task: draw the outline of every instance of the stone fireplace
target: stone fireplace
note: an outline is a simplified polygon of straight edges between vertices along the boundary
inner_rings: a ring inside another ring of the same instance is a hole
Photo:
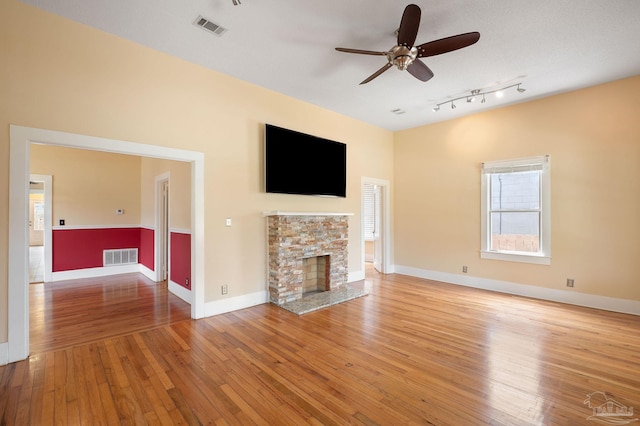
[[[301,213],[271,212],[266,214],[268,229],[268,277],[270,302],[279,305],[302,299],[305,294],[314,294],[318,292],[336,290],[345,285],[348,280],[348,213]]]

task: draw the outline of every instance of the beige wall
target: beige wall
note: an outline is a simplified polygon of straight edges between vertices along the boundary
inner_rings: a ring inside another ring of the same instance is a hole
[[[141,203],[141,161],[140,157],[87,150],[32,144],[30,148],[30,172],[34,174],[52,175],[52,214],[54,227],[59,225],[59,220],[64,218],[66,227],[85,226],[113,226],[140,225]],[[116,214],[116,209],[124,209],[124,214],[120,215]]]
[[[7,340],[7,291],[9,124],[47,129],[204,152],[205,206],[205,301],[219,300],[219,285],[229,284],[229,297],[242,295],[266,290],[266,222],[261,212],[270,210],[352,212],[349,263],[351,272],[360,270],[362,257],[360,238],[360,176],[391,180],[393,172],[393,133],[375,127],[220,74],[47,13],[14,0],[3,0],[0,4],[0,15],[5,18],[0,30],[0,221],[0,343]],[[348,143],[348,182],[346,199],[331,199],[315,197],[265,194],[262,188],[262,152],[264,122]],[[225,227],[225,217],[233,218],[233,227]]]
[[[472,276],[565,290],[567,277],[575,279],[574,291],[640,301],[640,270],[637,265],[640,254],[640,100],[640,76],[587,89],[398,133],[395,137],[394,159],[395,163],[395,264],[427,270],[459,274],[463,265],[467,265]],[[480,259],[480,164],[485,161],[518,158],[544,154],[551,155],[551,184],[552,260],[550,266],[524,264]]]
[[[141,225],[150,228],[155,228],[156,204],[155,206],[156,177],[169,173],[170,191],[169,201],[170,219],[169,227],[187,230],[191,230],[191,164],[186,162],[163,160],[144,157],[141,161],[142,206]]]

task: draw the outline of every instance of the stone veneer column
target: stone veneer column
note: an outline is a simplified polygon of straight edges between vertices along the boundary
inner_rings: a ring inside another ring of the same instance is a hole
[[[304,275],[302,258],[328,255],[330,264],[329,281],[329,290],[335,290],[348,282],[348,214],[325,214],[279,213],[266,213],[268,225],[268,253],[269,287],[270,301],[278,305],[302,298],[302,291]]]

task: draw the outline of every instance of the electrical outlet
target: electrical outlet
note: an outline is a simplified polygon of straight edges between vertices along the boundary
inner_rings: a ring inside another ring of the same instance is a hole
[[[574,287],[574,279],[567,279],[567,281],[566,286],[569,287]]]
[[[462,271],[463,273],[467,273],[468,271],[468,269],[466,265],[464,266],[462,266]]]
[[[189,278],[185,278],[185,285],[188,286],[189,286]]]
[[[228,286],[229,285],[225,284],[221,286],[221,294],[224,295],[228,294]]]

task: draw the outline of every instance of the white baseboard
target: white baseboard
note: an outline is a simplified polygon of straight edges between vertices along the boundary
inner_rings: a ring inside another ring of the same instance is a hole
[[[251,307],[269,302],[269,293],[267,290],[245,295],[222,299],[205,303],[205,317],[213,316]]]
[[[3,342],[5,343],[0,343],[0,366],[8,364],[8,342]]]
[[[359,271],[349,272],[348,275],[348,283],[349,283],[366,279],[365,278],[365,273],[364,269]]]
[[[52,272],[52,282],[67,280],[92,278],[106,276],[129,273],[141,272],[140,269],[140,264],[131,264],[129,265],[123,265],[103,267],[89,268],[65,271]]]
[[[186,302],[190,304],[192,303],[192,294],[191,290],[187,289],[184,287],[168,279],[168,290],[175,295]]]
[[[158,282],[157,276],[156,272],[150,269],[144,265],[143,264],[139,264],[139,272],[144,275],[151,280],[155,282]]]
[[[553,289],[542,287],[463,275],[433,271],[398,265],[394,266],[395,273],[459,285],[534,298],[539,299],[616,312],[640,315],[640,301],[629,300],[589,294],[572,291]]]

